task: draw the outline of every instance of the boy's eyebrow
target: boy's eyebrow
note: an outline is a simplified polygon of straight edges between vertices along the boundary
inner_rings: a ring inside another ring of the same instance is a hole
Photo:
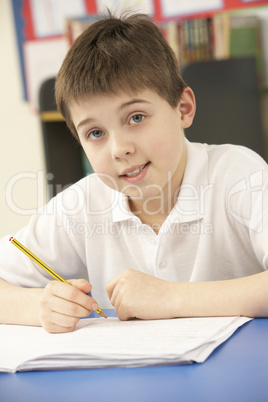
[[[121,106],[120,104],[119,110],[122,110],[131,105],[137,103],[148,103],[148,104],[152,103],[146,100],[137,98],[138,99],[132,99],[132,100],[122,104]],[[77,125],[77,129],[85,125],[94,121],[96,119],[90,117],[83,120]]]
[[[79,123],[76,128],[77,129],[80,127],[85,125],[95,120],[92,118],[87,118],[85,119],[80,122]]]
[[[132,100],[121,105],[119,109],[121,110],[133,104],[138,103],[152,103],[144,99],[140,99],[138,98],[136,99],[132,99]]]

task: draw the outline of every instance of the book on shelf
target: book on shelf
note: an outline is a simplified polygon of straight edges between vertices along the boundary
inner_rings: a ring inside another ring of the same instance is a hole
[[[211,31],[210,19],[192,19],[179,22],[175,21],[172,21],[160,26],[161,31],[164,36],[171,46],[174,52],[178,58],[181,65],[201,60],[207,60],[212,57],[211,40],[210,29]]]
[[[256,59],[260,85],[263,85],[264,65],[262,46],[261,23],[259,16],[233,14],[231,13],[220,13],[207,18],[202,18],[177,21],[172,21],[162,25],[161,30],[164,36],[170,44],[176,55],[182,68],[189,63],[208,60],[216,60],[232,58],[254,56]]]
[[[261,25],[260,20],[257,16],[245,15],[231,15],[229,22],[230,31],[229,52],[229,57],[240,57],[253,56],[256,58],[257,68],[260,84],[263,85],[264,74],[264,70],[262,51]]]

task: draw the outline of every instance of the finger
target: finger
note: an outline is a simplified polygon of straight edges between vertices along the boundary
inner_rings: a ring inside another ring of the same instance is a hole
[[[51,333],[61,333],[74,331],[76,327],[76,325],[79,320],[79,318],[71,317],[62,315],[55,312],[54,312],[50,314],[48,319],[45,319],[41,320],[43,328],[47,331]]]
[[[86,294],[76,287],[66,283],[54,281],[51,281],[46,287],[47,290],[53,295],[60,298],[74,302],[81,305],[82,306],[87,306],[88,302],[89,302],[89,298]]]
[[[87,308],[82,305],[73,302],[68,300],[57,297],[52,297],[47,301],[46,306],[47,310],[68,316],[73,317],[86,317],[90,314],[91,310],[91,308]]]
[[[76,327],[75,325],[72,327],[62,327],[56,324],[50,323],[42,322],[42,326],[47,332],[52,333],[63,333],[72,332],[74,331]]]
[[[125,291],[121,288],[119,283],[117,283],[117,284],[114,288],[111,299],[110,298],[111,303],[114,307],[114,310],[120,320],[124,321],[133,318],[131,304],[129,299],[128,296]]]
[[[80,318],[62,314],[60,314],[56,312],[52,312],[49,318],[50,318],[50,323],[53,324],[66,328],[70,328],[75,327]]]
[[[110,296],[110,298],[111,304],[115,306],[116,304],[121,303],[122,300],[127,300],[128,295],[129,291],[129,286],[130,282],[129,279],[126,274],[126,271],[123,272],[110,281],[110,283],[108,289]]]
[[[121,301],[116,300],[115,303],[115,311],[118,317],[121,321],[125,321],[134,318],[133,315],[132,313],[131,315],[131,310],[125,303],[120,300]]]
[[[119,282],[115,283],[115,286],[114,284],[110,290],[109,288],[109,293],[107,293],[109,298],[112,305],[115,306],[116,302],[116,298],[117,300],[119,295],[120,289],[120,287],[118,283]]]
[[[107,295],[109,297],[110,301],[113,293],[113,292],[116,282],[115,278],[113,278],[113,279],[106,283],[105,288]]]
[[[57,326],[59,325],[51,324],[45,324],[41,326],[48,332],[53,334],[60,333],[64,333],[73,332],[75,330],[76,326],[68,328]]]
[[[95,308],[94,304],[98,303],[91,297],[86,294],[82,291],[75,287],[70,284],[55,281],[51,281],[46,287],[47,291],[48,292],[55,296],[72,302],[80,305],[84,307],[89,310],[94,310]]]
[[[67,281],[73,286],[85,293],[89,293],[92,289],[92,285],[85,279],[71,279]]]
[[[117,275],[117,276],[113,278],[113,279],[106,283],[105,288],[107,294],[110,300],[111,300],[112,295],[115,287],[119,279],[120,275]]]

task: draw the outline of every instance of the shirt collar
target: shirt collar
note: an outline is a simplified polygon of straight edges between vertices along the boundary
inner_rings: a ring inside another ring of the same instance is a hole
[[[186,138],[187,161],[182,184],[180,190],[177,202],[170,215],[172,221],[176,220],[180,223],[193,221],[201,219],[204,217],[204,205],[206,193],[208,189],[208,156],[205,144],[197,143],[191,143]]]
[[[112,216],[113,222],[125,221],[131,218],[135,218],[135,216],[131,211],[129,207],[128,198],[127,196],[119,192],[117,192],[117,202],[114,207],[112,211]]]

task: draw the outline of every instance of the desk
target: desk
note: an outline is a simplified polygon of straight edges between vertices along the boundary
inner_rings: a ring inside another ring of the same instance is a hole
[[[70,370],[62,371],[30,372],[11,374],[0,374],[0,402],[7,402],[62,402],[86,401],[97,402],[220,402],[268,402],[268,319],[256,319],[247,323],[236,331],[233,336],[212,353],[205,363],[180,366],[168,366],[133,368]]]

